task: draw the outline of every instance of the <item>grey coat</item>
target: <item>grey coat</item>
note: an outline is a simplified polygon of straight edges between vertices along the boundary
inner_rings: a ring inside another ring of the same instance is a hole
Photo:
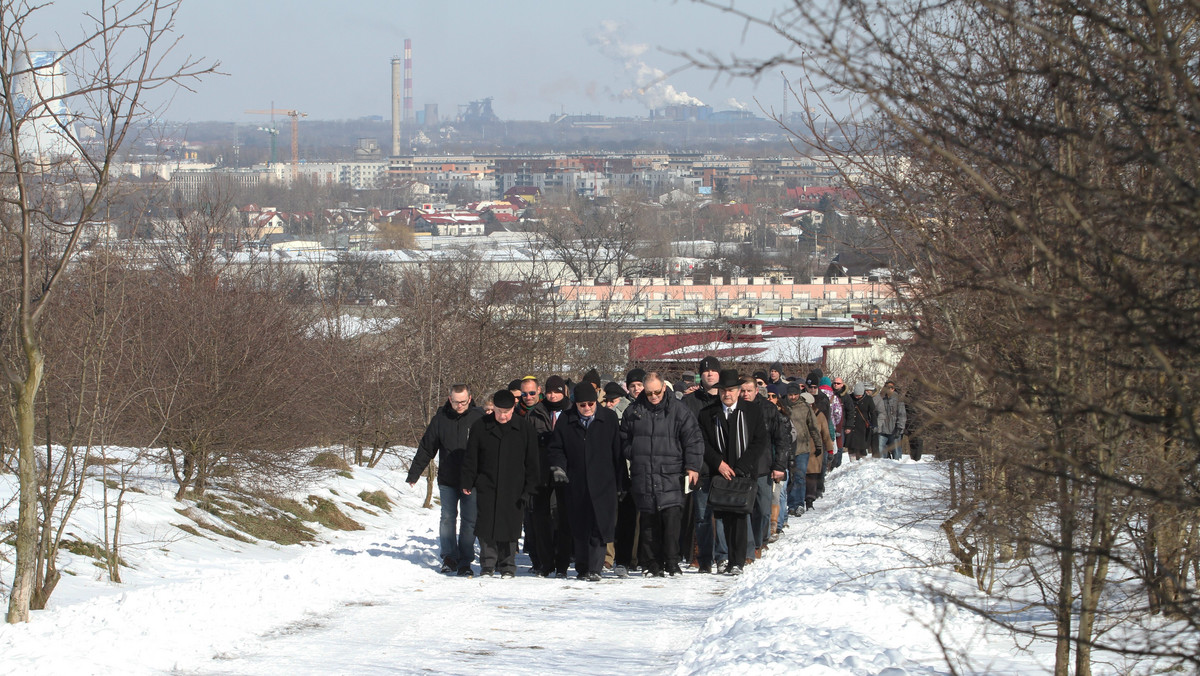
[[[894,393],[891,397],[884,396],[882,393],[874,396],[874,401],[876,412],[876,431],[881,434],[898,435],[904,433],[906,422],[906,410],[900,395]]]

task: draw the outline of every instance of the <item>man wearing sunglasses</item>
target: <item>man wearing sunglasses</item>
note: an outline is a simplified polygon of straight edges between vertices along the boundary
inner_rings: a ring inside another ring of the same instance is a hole
[[[663,378],[654,372],[645,375],[643,391],[636,401],[625,410],[621,423],[623,457],[630,462],[631,489],[640,517],[640,546],[639,561],[647,575],[662,577],[681,573],[679,547],[684,498],[684,481],[695,486],[703,459],[703,440],[695,418],[688,407],[671,395]]]
[[[597,581],[601,579],[608,542],[613,541],[617,519],[618,494],[626,489],[628,482],[626,463],[621,454],[621,441],[618,417],[613,411],[598,404],[596,391],[590,383],[582,383],[574,388],[575,405],[567,411],[555,426],[549,446],[548,456],[555,483],[564,485],[567,496],[567,514],[573,539],[576,573],[580,580]]]

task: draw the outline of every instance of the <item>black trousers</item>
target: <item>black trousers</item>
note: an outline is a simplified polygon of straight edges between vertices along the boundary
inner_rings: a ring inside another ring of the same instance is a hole
[[[695,535],[697,517],[694,497],[695,491],[685,494],[680,529],[679,554],[685,563],[691,563],[696,541]]]
[[[594,511],[589,500],[583,507],[583,511],[576,511],[571,514],[575,518],[571,525],[571,530],[574,542],[575,566],[577,574],[581,576],[591,573],[602,573],[607,552],[607,544],[597,525]]]
[[[565,574],[569,568],[573,544],[567,517],[566,486],[541,487],[532,497],[531,519],[533,531],[533,550],[530,554],[531,560],[536,563],[535,567],[545,573],[555,571]]]
[[[516,570],[515,557],[517,549],[517,542],[493,542],[480,540],[480,555],[481,569],[485,571],[492,570],[501,573],[510,572],[515,574]]]
[[[631,570],[634,560],[634,545],[637,539],[638,513],[635,502],[631,494],[627,494],[618,504],[618,508],[614,544],[614,566],[619,565]]]
[[[722,522],[729,552],[729,566],[734,567],[743,567],[747,558],[748,530],[749,522],[747,515],[727,512],[714,512],[714,516]]]
[[[656,512],[640,512],[640,548],[639,561],[642,568],[653,573],[673,569],[679,565],[679,552],[678,548],[682,514],[683,510],[682,505],[663,509]]]

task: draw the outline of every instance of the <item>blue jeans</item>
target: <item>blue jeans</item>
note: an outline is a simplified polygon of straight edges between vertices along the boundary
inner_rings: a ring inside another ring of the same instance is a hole
[[[892,434],[880,433],[878,436],[879,451],[880,457],[898,460],[902,459],[903,450],[901,442],[902,434]]]
[[[441,503],[441,515],[439,527],[439,542],[441,555],[443,562],[447,557],[456,561],[459,568],[467,567],[474,561],[475,549],[475,528],[477,513],[477,495],[473,492],[469,497],[456,488],[438,484]],[[461,514],[461,528],[456,529],[458,519]]]
[[[776,485],[778,489],[778,494],[775,498],[775,503],[778,508],[777,529],[782,528],[787,522],[788,486],[789,488],[788,479],[786,475],[785,478],[781,483]]]
[[[728,558],[728,550],[723,528],[715,522],[712,509],[708,506],[708,499],[711,481],[711,477],[701,477],[699,485],[693,493],[696,517],[696,540],[698,548],[698,563],[703,567],[711,567],[714,561],[722,561]],[[714,548],[714,526],[715,525],[716,540]]]
[[[789,509],[803,509],[806,501],[806,469],[808,464],[810,452],[795,454],[795,470],[789,478],[787,505]]]

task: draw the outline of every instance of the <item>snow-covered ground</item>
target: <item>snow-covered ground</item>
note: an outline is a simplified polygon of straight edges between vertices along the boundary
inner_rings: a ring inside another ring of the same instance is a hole
[[[836,469],[817,510],[793,521],[783,537],[740,578],[686,572],[680,579],[606,578],[599,584],[525,576],[528,560],[520,556],[521,574],[516,579],[446,577],[435,572],[437,511],[421,508],[425,487],[408,488],[399,469],[354,469],[354,479],[332,476],[296,495],[320,495],[352,503],[361,490],[385,490],[398,504],[389,512],[342,509],[367,528],[349,532],[321,530],[321,545],[245,544],[211,534],[189,535],[171,524],[185,523],[168,483],[148,481],[146,494],[132,494],[127,515],[124,584],[111,584],[88,558],[63,553],[63,563],[76,574],[64,576],[49,606],[26,625],[0,625],[0,665],[11,674],[301,674],[492,673],[904,675],[950,673],[941,644],[970,657],[956,667],[973,673],[1044,673],[1051,657],[1049,646],[1018,651],[1013,641],[973,616],[928,600],[926,586],[953,585],[968,593],[972,582],[923,565],[945,557],[936,524],[914,520],[939,480],[934,464],[875,460]],[[95,539],[99,520],[84,509],[69,529],[79,540]],[[0,476],[0,505],[13,493],[13,476]],[[0,561],[0,574],[10,583],[12,563]],[[16,518],[11,504],[1,518]]]

